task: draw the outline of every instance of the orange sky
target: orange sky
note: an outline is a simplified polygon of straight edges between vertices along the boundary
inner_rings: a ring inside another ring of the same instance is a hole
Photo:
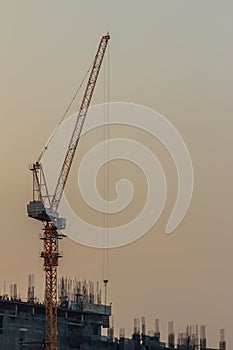
[[[110,50],[110,101],[132,102],[150,107],[165,116],[181,133],[191,154],[195,177],[194,193],[188,214],[172,236],[166,236],[164,230],[176,196],[176,174],[172,163],[159,143],[155,141],[154,150],[164,167],[168,183],[168,197],[164,212],[159,221],[147,234],[133,244],[109,251],[109,301],[113,301],[114,321],[118,333],[118,328],[125,327],[128,333],[132,332],[134,317],[147,316],[147,329],[153,329],[155,317],[160,319],[162,338],[166,341],[167,321],[174,320],[176,330],[183,330],[187,324],[207,324],[208,346],[217,346],[219,328],[225,327],[228,347],[233,347],[232,328],[233,293],[232,272],[233,227],[232,204],[233,195],[232,184],[232,123],[233,51],[231,43],[233,30],[232,18],[233,4],[229,1],[201,0],[193,1],[105,1],[42,1],[1,1],[0,23],[1,53],[0,113],[1,133],[1,181],[0,188],[1,236],[0,288],[3,293],[3,284],[17,282],[22,296],[26,296],[27,277],[30,272],[35,274],[37,294],[41,297],[43,277],[42,262],[39,258],[42,243],[38,239],[40,224],[28,219],[26,213],[26,204],[31,198],[31,175],[28,169],[28,164],[35,161],[45,143],[57,124],[93,58],[100,37],[109,30],[111,35]],[[85,247],[66,239],[61,243],[64,254],[58,273],[101,281],[103,277],[103,251]],[[92,104],[103,103],[103,73],[99,80]],[[122,174],[123,165],[119,163],[119,173]]]

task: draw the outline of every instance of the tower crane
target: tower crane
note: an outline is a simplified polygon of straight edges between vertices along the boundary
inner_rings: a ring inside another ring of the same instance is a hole
[[[65,218],[59,217],[58,209],[67,180],[74,156],[80,137],[83,126],[88,110],[95,87],[108,42],[110,38],[109,33],[101,38],[83,97],[77,116],[73,131],[61,170],[55,188],[54,194],[50,196],[44,171],[41,162],[38,161],[30,166],[33,176],[33,200],[28,203],[27,208],[28,216],[43,223],[43,234],[41,239],[43,240],[43,250],[40,255],[44,260],[45,282],[45,298],[46,320],[46,333],[45,346],[46,350],[58,350],[57,308],[57,273],[58,259],[63,256],[59,252],[58,245],[58,241],[66,236],[60,230],[65,229],[66,223]]]

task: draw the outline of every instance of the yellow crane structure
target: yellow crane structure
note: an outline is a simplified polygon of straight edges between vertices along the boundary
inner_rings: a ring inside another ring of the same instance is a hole
[[[80,139],[81,133],[98,77],[104,56],[110,36],[107,34],[101,38],[93,64],[77,117],[66,154],[58,179],[55,189],[54,194],[50,196],[42,163],[38,161],[30,166],[33,176],[33,200],[28,203],[27,208],[28,216],[43,223],[43,233],[42,237],[43,243],[43,250],[40,257],[44,259],[45,283],[45,297],[46,319],[46,329],[45,346],[46,350],[58,350],[57,307],[57,269],[59,258],[63,256],[59,252],[59,248],[58,241],[66,236],[59,231],[65,229],[66,223],[64,218],[59,217],[58,210],[59,205],[67,180],[78,143]]]

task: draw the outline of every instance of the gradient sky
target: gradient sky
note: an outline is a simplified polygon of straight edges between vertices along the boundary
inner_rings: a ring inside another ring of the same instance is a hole
[[[162,339],[166,340],[167,321],[174,320],[176,330],[183,330],[187,324],[207,324],[208,346],[218,346],[219,328],[225,328],[228,348],[233,346],[232,328],[233,320],[233,285],[232,278],[233,224],[232,205],[233,193],[232,138],[233,122],[232,118],[233,58],[232,38],[233,30],[233,5],[231,1],[203,0],[99,1],[23,0],[1,1],[0,22],[1,54],[0,112],[1,134],[1,172],[0,195],[1,228],[0,287],[2,294],[4,280],[7,286],[17,281],[22,297],[26,296],[28,273],[35,273],[37,295],[42,296],[43,277],[42,262],[39,258],[41,243],[38,238],[40,224],[28,219],[26,213],[26,204],[31,198],[31,176],[27,165],[36,160],[46,141],[56,126],[93,58],[100,37],[108,31],[111,35],[110,50],[110,101],[125,101],[144,105],[158,111],[174,124],[183,137],[189,149],[194,166],[195,184],[192,201],[187,215],[173,235],[166,236],[164,231],[176,194],[176,175],[168,157],[165,170],[171,189],[165,211],[153,229],[135,243],[109,251],[109,301],[113,302],[114,321],[118,335],[118,328],[125,327],[128,334],[132,332],[134,317],[146,316],[148,329],[154,329],[154,318],[160,318]],[[103,277],[103,251],[85,247],[66,239],[62,244],[64,256],[59,268],[60,274],[102,281]],[[92,104],[103,103],[103,76],[101,76]],[[158,146],[158,159],[164,153]]]

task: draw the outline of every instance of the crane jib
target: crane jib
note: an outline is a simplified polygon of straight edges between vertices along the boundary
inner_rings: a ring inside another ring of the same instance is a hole
[[[53,197],[51,203],[51,209],[57,211],[61,198],[68,176],[72,163],[73,159],[80,137],[83,126],[88,110],[94,90],[99,73],[108,42],[111,36],[107,35],[103,36],[100,42],[95,58],[90,75],[83,98],[77,117],[74,128],[65,158],[58,180]]]

